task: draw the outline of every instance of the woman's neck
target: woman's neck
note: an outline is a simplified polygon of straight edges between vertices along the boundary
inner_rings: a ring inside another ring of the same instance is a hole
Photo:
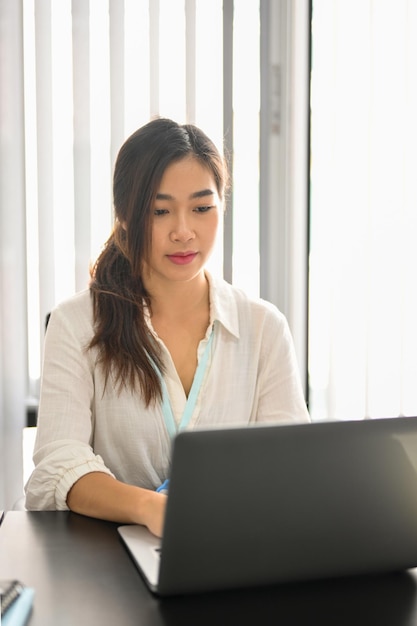
[[[149,291],[151,298],[152,317],[156,316],[173,319],[183,320],[202,312],[209,314],[209,287],[208,280],[203,272],[190,281],[184,282],[154,283],[150,286]]]

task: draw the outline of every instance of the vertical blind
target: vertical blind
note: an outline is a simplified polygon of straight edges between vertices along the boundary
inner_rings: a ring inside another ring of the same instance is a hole
[[[417,414],[417,190],[415,182],[417,131],[417,3],[411,0],[314,0],[312,26],[311,206],[309,348],[310,409],[313,418],[353,419]]]
[[[244,182],[243,196],[237,204],[233,230],[223,233],[211,264],[213,270],[228,273],[226,277],[256,295],[259,291],[259,244],[258,240],[260,75],[259,68],[260,27],[259,2],[241,3],[217,0],[23,0],[24,88],[27,253],[28,339],[30,392],[37,396],[45,315],[59,302],[88,284],[89,270],[112,228],[112,170],[118,150],[129,134],[156,115],[170,117],[181,123],[192,122],[200,126],[222,150],[224,140],[233,157],[233,177],[235,190]],[[233,260],[233,241],[245,240],[244,250]],[[233,136],[243,137],[242,144],[232,145]],[[231,222],[232,207],[228,207],[227,219]],[[225,93],[233,94],[228,102]]]

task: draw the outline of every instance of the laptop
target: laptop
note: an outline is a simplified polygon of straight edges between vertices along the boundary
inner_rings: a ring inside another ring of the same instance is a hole
[[[121,538],[152,592],[164,596],[354,575],[398,571],[417,566],[417,417],[402,417],[354,421],[323,422],[303,424],[255,426],[223,429],[183,431],[174,439],[171,474],[162,542],[139,524],[118,527]]]

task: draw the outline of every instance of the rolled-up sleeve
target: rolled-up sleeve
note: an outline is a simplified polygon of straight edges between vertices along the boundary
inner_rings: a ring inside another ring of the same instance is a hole
[[[91,472],[103,472],[113,476],[99,455],[94,455],[90,447],[70,440],[61,440],[40,448],[34,455],[34,460],[36,467],[26,486],[26,509],[31,510],[68,510],[67,501],[67,495],[73,485],[84,475]]]
[[[45,339],[42,381],[38,418],[38,429],[33,459],[35,468],[25,487],[26,495],[26,507],[30,510],[68,510],[66,501],[68,492],[77,480],[87,473],[98,471],[113,475],[100,456],[94,453],[92,446],[94,431],[93,400],[95,391],[95,357],[93,351],[87,349],[92,333],[92,321],[85,311],[81,305],[69,321],[59,306],[51,315]]]

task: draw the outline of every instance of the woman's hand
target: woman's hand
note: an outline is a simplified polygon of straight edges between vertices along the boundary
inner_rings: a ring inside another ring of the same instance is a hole
[[[151,491],[149,491],[149,497],[148,502],[143,502],[143,519],[142,523],[155,535],[162,538],[164,523],[166,506],[167,496],[163,494]]]

